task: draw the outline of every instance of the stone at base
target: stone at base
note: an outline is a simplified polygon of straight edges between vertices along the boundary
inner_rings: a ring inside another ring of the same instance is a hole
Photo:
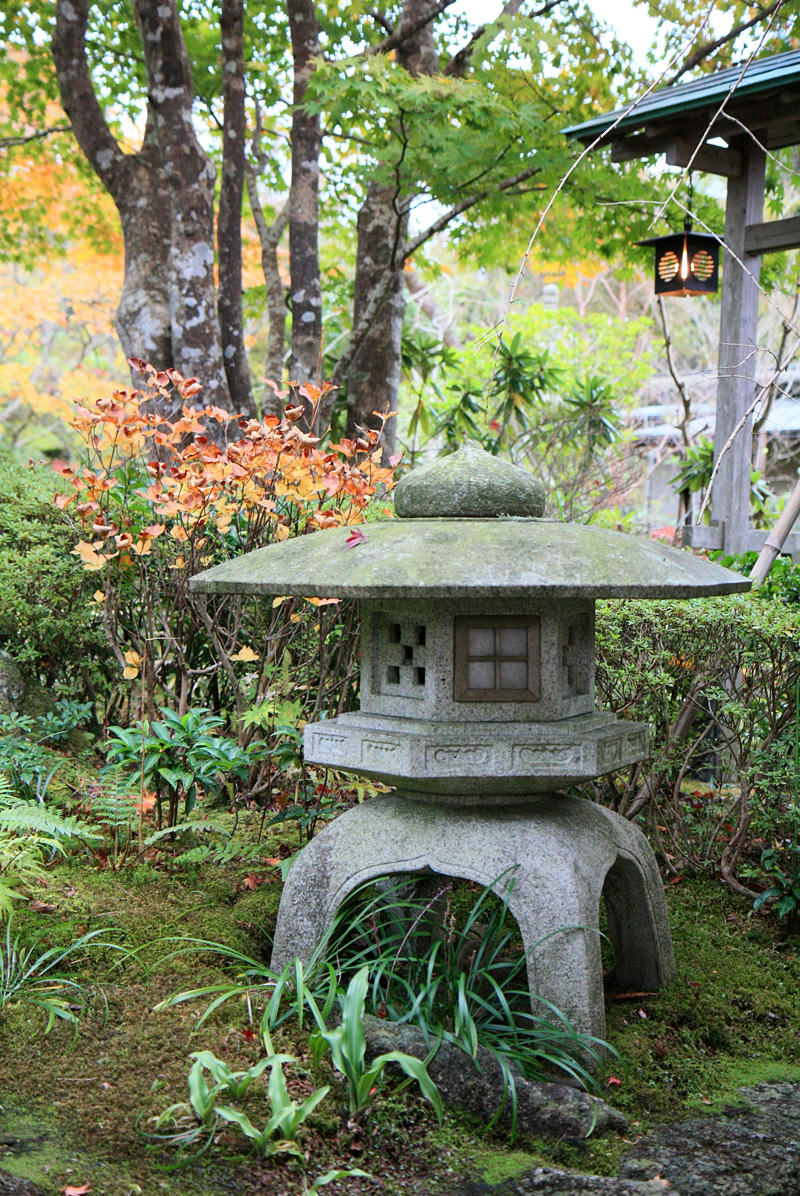
[[[512,1064],[517,1101],[516,1132],[518,1140],[525,1136],[550,1137],[572,1142],[582,1142],[588,1137],[610,1131],[625,1132],[627,1127],[626,1117],[601,1099],[559,1082],[527,1081]],[[442,1042],[428,1066],[428,1071],[444,1102],[466,1110],[489,1121],[499,1113],[498,1124],[508,1130],[512,1122],[511,1098],[507,1092],[500,1066],[488,1050],[480,1046],[475,1060],[454,1044]],[[415,1026],[394,1024],[368,1015],[364,1020],[369,1058],[396,1049],[424,1060],[430,1054],[421,1033]]]
[[[45,1196],[44,1191],[30,1181],[13,1175],[4,1170],[0,1170],[0,1196]]]
[[[483,1182],[468,1182],[439,1196],[593,1196],[601,1193],[611,1196],[796,1196],[800,1190],[800,1083],[763,1083],[740,1091],[750,1107],[733,1110],[729,1115],[662,1125],[640,1140],[623,1161],[618,1178],[583,1175],[539,1167],[496,1185]]]
[[[613,1177],[582,1175],[546,1168],[537,1168],[515,1179],[508,1181],[498,1186],[480,1182],[465,1185],[445,1196],[594,1196],[599,1193],[605,1196],[680,1196],[667,1182],[660,1179],[648,1181],[627,1180]]]

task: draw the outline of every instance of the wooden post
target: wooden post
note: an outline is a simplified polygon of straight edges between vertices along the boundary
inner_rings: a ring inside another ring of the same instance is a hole
[[[742,145],[742,171],[740,176],[728,178],[722,287],[715,443],[715,463],[731,435],[736,434],[722,458],[711,498],[711,522],[718,525],[722,534],[722,547],[727,554],[746,551],[750,501],[750,476],[752,452],[752,417],[743,418],[754,397],[757,350],[758,281],[760,270],[760,254],[746,253],[745,228],[761,221],[763,210],[765,154],[757,145],[748,142]]]

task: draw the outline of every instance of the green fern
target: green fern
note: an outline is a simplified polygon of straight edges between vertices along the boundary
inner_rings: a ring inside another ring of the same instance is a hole
[[[14,798],[4,801],[0,794],[0,830],[11,831],[27,835],[33,834],[47,839],[51,848],[65,855],[65,845],[71,841],[78,841],[82,843],[95,844],[102,842],[102,836],[92,830],[73,816],[60,815],[41,805],[32,805]]]
[[[7,775],[0,771],[0,923],[10,918],[16,901],[25,899],[23,890],[44,879],[46,862],[57,854],[66,855],[67,846],[79,843],[89,845],[102,839],[74,818],[61,815],[40,804],[33,804],[20,798]]]

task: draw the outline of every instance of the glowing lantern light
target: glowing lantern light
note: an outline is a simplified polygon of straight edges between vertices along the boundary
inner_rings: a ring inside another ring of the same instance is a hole
[[[719,255],[720,239],[712,234],[693,232],[691,217],[687,215],[683,232],[651,238],[637,243],[642,246],[653,246],[655,250],[655,293],[677,296],[691,296],[716,293],[719,287]]]

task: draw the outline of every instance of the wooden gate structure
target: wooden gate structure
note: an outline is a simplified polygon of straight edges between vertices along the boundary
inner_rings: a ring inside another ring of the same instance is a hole
[[[765,166],[768,152],[800,143],[800,50],[759,59],[651,92],[628,106],[564,130],[567,137],[577,139],[590,148],[611,147],[612,162],[623,162],[663,154],[667,164],[726,177],[727,191],[724,238],[714,460],[718,468],[711,496],[711,524],[685,527],[683,544],[734,553],[761,549],[767,534],[750,526],[750,476],[752,457],[752,416],[756,393],[757,317],[761,255],[800,247],[800,215],[763,222]],[[788,537],[783,552],[800,553],[800,532]]]

